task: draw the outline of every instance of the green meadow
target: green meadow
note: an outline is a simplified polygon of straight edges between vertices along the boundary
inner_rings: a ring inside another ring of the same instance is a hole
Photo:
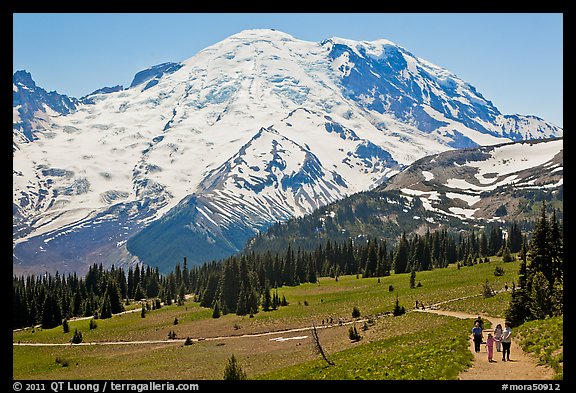
[[[189,300],[179,306],[175,304],[148,312],[143,319],[138,311],[96,321],[98,328],[90,330],[88,320],[69,321],[70,333],[63,333],[62,326],[51,329],[27,329],[13,333],[13,343],[68,343],[76,329],[82,332],[84,342],[94,345],[13,346],[13,373],[15,379],[221,379],[228,358],[234,354],[250,379],[456,379],[459,372],[469,367],[472,357],[468,347],[469,332],[473,321],[411,311],[417,301],[426,305],[443,302],[442,308],[474,314],[479,313],[501,317],[510,299],[509,292],[486,298],[482,295],[486,281],[497,291],[517,280],[518,262],[503,263],[498,257],[489,262],[459,268],[455,266],[416,273],[416,282],[422,285],[410,289],[408,273],[376,278],[363,278],[355,276],[321,277],[318,283],[278,288],[279,297],[285,296],[289,304],[274,311],[261,311],[252,317],[228,314],[214,320],[211,310]],[[324,328],[331,318],[336,326],[338,321],[353,322],[352,311],[355,306],[362,313],[355,324],[362,338],[353,342],[348,336],[349,325]],[[321,344],[336,365],[330,367],[315,350],[309,327],[317,325]],[[397,317],[389,315],[397,302],[409,312]],[[97,343],[166,340],[162,343],[141,343],[102,345]],[[255,334],[305,328],[297,332],[272,335],[254,336]],[[282,336],[299,336],[293,340],[275,341],[271,339]],[[504,268],[504,276],[494,276],[496,266]],[[176,332],[176,340],[167,340],[170,331]],[[183,345],[188,336],[194,341],[192,345]]]

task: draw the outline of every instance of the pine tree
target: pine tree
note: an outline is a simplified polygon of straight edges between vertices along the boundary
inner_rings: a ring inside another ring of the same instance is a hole
[[[488,239],[484,230],[480,233],[479,248],[479,252],[480,256],[485,257],[489,256],[488,255]]]
[[[69,333],[69,327],[68,320],[66,319],[64,319],[62,323],[63,329],[63,333]]]
[[[280,299],[276,288],[274,295],[272,297],[272,302],[271,306],[273,310],[276,310],[280,305]]]
[[[59,325],[62,321],[62,317],[61,310],[56,297],[52,292],[53,291],[48,291],[42,307],[42,315],[41,320],[42,328],[47,329],[53,328]]]
[[[134,293],[134,299],[137,300],[145,299],[146,297],[146,295],[142,289],[142,288],[139,282],[136,286]]]
[[[396,253],[394,259],[394,270],[395,274],[405,273],[408,265],[408,242],[405,233],[403,233],[399,243],[397,247]]]
[[[76,329],[75,328],[75,332],[71,340],[72,343],[75,344],[80,344],[83,340],[82,333]]]
[[[245,315],[249,313],[247,301],[249,290],[245,287],[244,283],[241,283],[240,290],[237,303],[236,314],[239,315]]]
[[[263,297],[262,303],[262,307],[264,311],[270,311],[272,308],[272,298],[270,290],[270,287],[267,285],[264,292]]]
[[[225,261],[224,260],[222,271],[218,284],[218,289],[220,305],[222,307],[221,311],[225,314],[236,311],[240,288],[240,270],[238,262],[236,258],[231,258]]]
[[[542,319],[550,316],[561,315],[563,311],[563,295],[562,284],[563,280],[562,271],[563,256],[557,253],[562,236],[554,213],[549,221],[546,215],[546,204],[543,200],[540,216],[534,227],[530,244],[523,243],[520,253],[521,262],[518,274],[519,278],[520,288],[513,291],[509,307],[505,314],[507,319],[515,325],[534,319]]]
[[[530,303],[530,309],[532,316],[536,319],[543,319],[550,315],[552,303],[551,302],[551,289],[548,281],[542,272],[538,271],[531,277],[532,282],[531,286]]]
[[[361,337],[355,325],[354,326],[349,328],[349,336],[350,340],[354,341],[358,341],[362,338]]]
[[[185,287],[183,281],[180,285],[179,289],[178,298],[178,304],[179,306],[184,305],[185,301]]]
[[[247,380],[247,375],[241,368],[236,359],[234,355],[232,355],[228,362],[224,372],[223,380]]]
[[[218,286],[219,278],[216,273],[209,273],[206,285],[202,293],[200,302],[200,306],[212,308],[215,300],[216,293]]]
[[[552,264],[552,280],[550,280],[551,285],[557,280],[561,285],[563,282],[563,237],[561,225],[558,221],[555,208],[550,219],[549,238],[549,245]]]
[[[71,312],[73,316],[78,316],[82,315],[82,297],[81,293],[79,289],[77,289],[72,300],[71,308]]]
[[[212,314],[212,318],[220,318],[221,314],[220,309],[219,302],[216,302],[214,306],[214,309]]]
[[[396,301],[395,306],[393,310],[393,315],[395,316],[399,316],[405,313],[406,311],[404,306],[400,306],[399,303],[398,294],[396,297]]]
[[[530,243],[528,254],[530,261],[529,269],[533,272],[539,271],[543,273],[545,277],[549,282],[553,281],[553,273],[552,260],[549,245],[549,224],[546,215],[546,206],[545,201],[542,201],[541,213],[540,218],[535,225]]]
[[[512,226],[510,228],[508,238],[509,244],[509,248],[511,253],[516,253],[520,251],[522,244],[522,234],[516,222],[513,222]]]
[[[511,254],[511,250],[510,249],[508,240],[507,240],[502,247],[502,253],[501,251],[502,257],[502,261],[506,263],[514,261],[514,259]]]
[[[106,293],[102,301],[102,304],[99,311],[99,317],[100,319],[104,319],[111,318],[112,316],[111,305],[109,296],[107,292]]]

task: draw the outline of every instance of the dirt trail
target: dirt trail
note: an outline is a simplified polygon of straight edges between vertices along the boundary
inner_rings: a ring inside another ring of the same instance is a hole
[[[470,350],[474,357],[472,367],[459,374],[459,380],[552,380],[555,373],[550,367],[538,365],[535,359],[523,351],[514,338],[514,331],[510,353],[511,361],[502,361],[499,353],[494,348],[494,357],[495,363],[488,363],[486,345],[481,345],[481,352],[477,353],[474,350],[474,344],[470,332]],[[155,340],[133,341],[99,342],[89,342],[77,344],[65,343],[13,343],[14,346],[42,346],[103,345],[150,344],[170,344],[181,343],[185,340],[177,339],[175,340]],[[300,332],[311,330],[310,326],[306,327],[259,333],[200,338],[193,339],[193,341],[230,339],[231,338],[243,338],[275,335]],[[426,312],[465,319],[474,319],[478,316],[461,312],[442,310],[437,307],[444,303],[464,299],[460,298],[436,304],[423,310],[419,309],[408,310],[412,312]],[[504,319],[484,315],[480,314],[483,319],[491,322],[492,326],[496,326],[499,322],[504,327]],[[332,328],[353,323],[355,321],[347,321],[340,324],[317,326],[318,329]],[[124,312],[128,313],[141,311],[137,309]],[[493,329],[485,329],[485,332],[489,332]],[[90,317],[77,319],[90,319]],[[355,322],[363,322],[363,319]]]
[[[119,345],[142,344],[180,344],[184,343],[185,339],[166,339],[164,340],[150,340],[128,341],[102,341],[84,342],[76,344],[68,343],[63,343],[13,342],[13,346],[84,346],[107,345]],[[311,331],[312,327],[308,326],[306,327],[258,333],[253,333],[238,335],[231,335],[211,337],[203,337],[190,339],[194,342],[218,340],[237,338],[244,338],[268,336],[279,335],[298,332]],[[355,320],[338,323],[319,326],[316,326],[316,329],[326,329],[349,325],[355,323],[361,323],[367,320],[365,319],[357,319]],[[282,340],[295,339],[295,337],[287,338],[280,337]],[[298,338],[308,337],[306,336],[300,336]]]
[[[497,352],[495,347],[493,359],[497,362],[493,363],[489,363],[485,345],[481,345],[481,350],[478,354],[474,350],[474,344],[470,333],[470,350],[474,356],[472,367],[460,373],[459,380],[552,380],[555,373],[550,367],[538,365],[536,359],[523,351],[514,338],[514,332],[513,330],[510,354],[511,361],[502,361],[501,352]],[[428,312],[465,319],[476,319],[477,315],[472,315],[460,312],[449,311],[436,309],[417,310],[420,312]],[[504,319],[479,314],[483,319],[490,321],[493,327],[500,323],[504,327]],[[486,334],[493,329],[485,329]]]

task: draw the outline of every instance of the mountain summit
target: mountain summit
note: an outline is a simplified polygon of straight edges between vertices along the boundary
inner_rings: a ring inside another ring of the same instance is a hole
[[[168,270],[185,256],[194,263],[224,257],[242,249],[247,240],[276,221],[302,215],[354,193],[374,188],[419,158],[446,150],[562,135],[562,129],[533,116],[504,115],[469,84],[448,71],[415,56],[403,48],[383,39],[371,42],[331,38],[318,43],[303,41],[276,30],[245,30],[207,48],[181,63],[164,63],[137,73],[130,87],[101,89],[81,100],[58,95],[66,105],[57,110],[42,90],[21,82],[22,74],[14,74],[14,195],[14,272],[73,271],[84,272],[91,263],[115,264],[136,260]],[[28,131],[22,128],[22,119],[27,119]]]

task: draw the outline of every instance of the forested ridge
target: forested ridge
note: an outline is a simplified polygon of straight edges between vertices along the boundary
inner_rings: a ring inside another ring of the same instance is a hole
[[[320,276],[336,278],[340,275],[358,275],[362,277],[382,277],[386,275],[442,268],[454,263],[469,265],[486,262],[488,256],[499,255],[505,260],[513,260],[511,254],[520,252],[524,267],[521,276],[526,280],[519,284],[525,291],[513,298],[513,303],[525,304],[531,292],[542,287],[542,274],[547,281],[548,295],[558,297],[558,288],[564,277],[560,274],[563,258],[561,254],[562,230],[554,210],[550,219],[546,218],[546,206],[543,202],[541,219],[536,223],[533,235],[522,233],[515,222],[504,230],[495,224],[479,229],[455,233],[445,229],[408,236],[404,233],[394,245],[384,239],[370,238],[366,240],[327,241],[310,252],[288,245],[286,252],[246,252],[226,259],[189,267],[185,257],[182,265],[176,263],[175,270],[164,276],[156,269],[141,265],[130,266],[127,271],[119,266],[106,270],[100,265],[92,265],[85,277],[52,275],[13,277],[13,329],[41,324],[45,328],[52,328],[73,317],[109,318],[113,314],[124,311],[125,305],[144,299],[152,299],[152,308],[183,301],[186,294],[192,294],[201,306],[214,308],[214,318],[227,313],[242,315],[254,314],[262,310],[272,310],[287,303],[286,299],[280,299],[275,288],[317,281]],[[532,311],[518,311],[515,320],[527,320],[539,315],[534,306]],[[548,250],[542,258],[540,248]],[[542,272],[535,279],[535,272]]]

